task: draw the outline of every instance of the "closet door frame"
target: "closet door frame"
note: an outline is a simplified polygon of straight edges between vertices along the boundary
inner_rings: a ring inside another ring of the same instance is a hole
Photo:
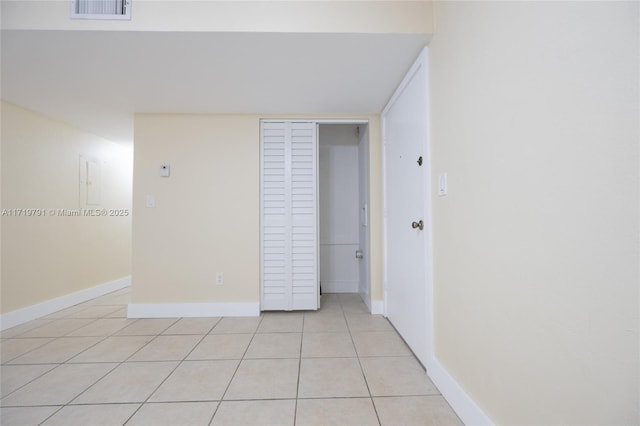
[[[261,119],[260,124],[260,235],[260,310],[278,310],[266,305],[264,298],[265,294],[264,281],[264,214],[264,172],[263,168],[264,162],[263,132],[265,123],[311,123],[314,125],[315,137],[315,162],[314,167],[315,175],[314,179],[315,183],[315,253],[315,289],[316,301],[315,305],[302,309],[315,310],[320,308],[319,258],[319,175],[318,158],[319,140],[319,124],[369,124],[369,119]],[[286,176],[286,173],[291,171],[290,165],[285,164],[285,179],[290,182],[291,176]],[[282,310],[291,310],[296,308],[291,306],[294,301],[290,300]],[[291,230],[286,230],[285,235],[291,236]],[[290,296],[293,289],[289,289],[288,293]]]

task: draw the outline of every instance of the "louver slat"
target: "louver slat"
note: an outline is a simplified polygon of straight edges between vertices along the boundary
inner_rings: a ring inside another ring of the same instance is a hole
[[[71,18],[89,19],[130,19],[130,0],[73,0],[72,5]]]

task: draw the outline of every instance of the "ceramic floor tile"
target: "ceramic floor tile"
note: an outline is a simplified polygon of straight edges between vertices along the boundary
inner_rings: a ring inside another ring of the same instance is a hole
[[[105,318],[127,318],[127,309],[126,307],[122,307],[112,313],[105,316]]]
[[[0,337],[3,339],[7,338],[20,337],[24,337],[23,334],[29,331],[34,330],[47,324],[53,321],[53,320],[38,319],[9,328],[5,330],[0,333]]]
[[[121,403],[134,402],[142,402],[146,400],[173,370],[177,366],[177,362],[129,362],[120,365],[103,378],[88,389],[72,402],[76,404]],[[85,364],[75,364],[80,366]]]
[[[328,303],[321,301],[321,306],[320,310],[316,311],[304,311],[305,318],[309,314],[318,314],[316,313],[325,314],[329,314],[337,316],[343,316],[344,314],[342,310],[342,306],[340,305],[339,301],[335,300],[337,301]]]
[[[0,382],[0,424],[53,425],[108,424],[147,425],[206,424],[218,425],[286,425],[299,424],[346,425],[384,424],[457,425],[462,424],[431,382],[406,345],[384,317],[370,314],[358,294],[323,294],[319,312],[267,312],[258,317],[126,319],[131,292],[126,288],[2,332]]]
[[[0,425],[7,426],[36,426],[41,424],[46,419],[62,407],[57,406],[49,406],[45,407],[12,407],[0,408]]]
[[[369,309],[367,309],[367,305],[363,303],[359,303],[357,304],[352,304],[342,305],[342,309],[346,315],[353,314],[369,314]]]
[[[428,377],[425,371],[413,356],[401,357],[361,358],[362,367],[372,396],[391,396],[430,395],[439,394],[439,392]]]
[[[144,318],[142,319],[137,319],[135,322],[116,333],[118,335],[158,335],[168,328],[178,320],[175,318]]]
[[[183,401],[208,401],[221,399],[234,374],[239,363],[239,360],[219,360],[217,361],[186,361],[181,364],[177,368],[154,393],[149,400],[150,402]]]
[[[117,364],[104,363],[100,364],[62,364],[1,400],[2,406],[25,406],[48,405],[62,405],[67,403],[113,369]]]
[[[4,397],[24,385],[39,377],[57,366],[57,364],[43,364],[41,365],[7,365],[0,367],[0,397]]]
[[[127,326],[132,324],[136,320],[123,318],[112,318],[106,319],[99,319],[68,334],[68,336],[108,336],[117,332]]]
[[[263,317],[228,317],[226,318],[222,318],[216,325],[211,332],[212,334],[231,333],[254,333],[258,327]]]
[[[162,335],[157,337],[130,358],[129,361],[160,361],[183,360],[204,336],[198,335],[172,335],[166,336]]]
[[[131,298],[130,294],[122,294],[120,295],[116,295],[108,297],[105,297],[100,300],[99,300],[97,304],[108,305],[125,305],[131,303]]]
[[[126,360],[132,355],[151,341],[155,337],[151,336],[111,336],[102,341],[68,361],[68,362],[73,363],[100,362],[122,362]]]
[[[380,315],[373,315],[366,313],[368,314],[345,314],[349,329],[351,332],[366,331],[395,331],[387,319]]]
[[[102,337],[63,337],[54,340],[27,353],[11,361],[10,364],[34,364],[57,363],[62,363],[68,360],[102,340]]]
[[[221,402],[211,424],[213,426],[245,426],[249,425],[254,426],[293,426],[295,413],[296,402],[293,398],[286,400],[241,401],[225,401]]]
[[[411,352],[404,342],[395,331],[390,331],[386,332],[353,332],[352,334],[358,355],[361,357],[400,356],[412,356]]]
[[[332,295],[322,295],[320,303],[320,309],[316,311],[304,311],[304,314],[323,313],[330,313],[334,315],[343,315],[342,307],[340,302],[337,297],[335,298],[331,298]]]
[[[356,357],[356,352],[351,337],[350,333],[339,333],[306,333],[303,335],[302,350],[302,357],[306,358],[323,357]]]
[[[131,287],[126,287],[121,289],[105,294],[99,297],[93,299],[84,303],[98,304],[102,302],[110,301],[114,298],[124,295],[131,295]]]
[[[272,358],[299,358],[301,345],[301,333],[265,333],[255,335],[245,355],[245,359]]]
[[[321,295],[321,308],[323,309],[328,305],[334,303],[339,305],[340,303],[339,293],[325,293]]]
[[[298,398],[356,397],[370,396],[357,358],[305,358],[301,360]]]
[[[295,398],[298,378],[298,369],[299,361],[296,359],[271,359],[267,360],[243,360],[240,365],[223,399],[228,400],[263,399],[278,399]]]
[[[94,319],[83,319],[67,318],[65,319],[59,319],[50,321],[49,323],[20,335],[20,337],[59,337],[64,336],[96,320]]]
[[[75,313],[76,313],[88,308],[84,305],[76,305],[65,309],[58,311],[46,316],[42,317],[42,319],[56,319],[73,317]]]
[[[127,426],[178,426],[208,426],[218,404],[217,402],[182,402],[180,403],[148,403],[143,405],[127,424]]]
[[[97,306],[92,306],[85,309],[77,312],[72,315],[73,318],[102,318],[122,308],[118,305],[99,305]]]
[[[165,334],[208,334],[212,329],[220,320],[220,318],[215,317],[213,318],[182,318],[162,333]]]
[[[26,339],[20,338],[14,339],[3,339],[0,343],[0,357],[2,364],[8,363],[15,358],[50,342],[54,339],[52,338],[30,338]]]
[[[120,426],[124,424],[138,408],[141,404],[104,404],[102,405],[70,405],[64,407],[44,422],[41,426]]]
[[[265,333],[302,332],[303,324],[303,314],[301,313],[285,312],[287,313],[267,313],[263,315],[263,318],[257,331],[259,333]]]
[[[366,305],[358,294],[340,294],[339,297],[342,308],[345,314],[350,313],[360,313],[364,314],[369,312]]]
[[[221,334],[219,335],[207,335],[194,349],[187,358],[189,360],[204,360],[227,359],[241,359],[243,356],[253,336],[252,334]]]
[[[357,293],[336,293],[335,295],[339,301],[343,304],[348,303],[363,303],[361,296]]]
[[[338,316],[331,313],[321,312],[319,313],[305,313],[304,322],[304,332],[348,332],[347,325],[343,315],[340,313]]]
[[[434,426],[462,426],[463,424],[445,400],[440,396],[415,396],[411,397],[379,397],[373,399],[382,426],[409,425]]]
[[[300,399],[297,404],[296,419],[296,426],[315,426],[319,425],[326,426],[379,426],[377,416],[372,402],[370,398],[333,398],[329,399]]]

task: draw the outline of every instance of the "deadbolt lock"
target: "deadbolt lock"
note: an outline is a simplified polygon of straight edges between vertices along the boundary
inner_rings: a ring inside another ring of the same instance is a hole
[[[417,222],[412,222],[412,228],[414,229],[418,228],[419,230],[423,230],[424,228],[424,224],[423,220],[421,220]]]

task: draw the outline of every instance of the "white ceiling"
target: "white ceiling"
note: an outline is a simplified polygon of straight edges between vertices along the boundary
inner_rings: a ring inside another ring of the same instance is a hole
[[[379,113],[428,39],[425,34],[349,34],[154,32],[53,31],[6,30],[2,32],[1,69],[2,99],[66,122],[115,142],[130,143],[133,139],[133,113],[170,113],[349,114]]]

